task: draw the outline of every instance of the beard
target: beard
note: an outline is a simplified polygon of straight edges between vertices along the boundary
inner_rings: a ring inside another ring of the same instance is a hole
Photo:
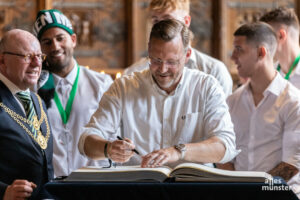
[[[71,54],[66,54],[64,58],[62,59],[55,59],[51,58],[51,56],[46,58],[46,60],[43,66],[44,68],[45,69],[50,71],[51,72],[55,73],[63,71],[64,69],[69,67],[71,64],[73,56],[72,58]]]

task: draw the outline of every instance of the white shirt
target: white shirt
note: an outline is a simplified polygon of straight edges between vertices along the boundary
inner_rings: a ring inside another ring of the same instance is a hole
[[[111,84],[112,80],[109,75],[101,74],[87,69],[83,67],[80,67],[80,71],[77,91],[73,103],[69,119],[67,124],[63,124],[62,120],[53,98],[51,101],[51,106],[48,110],[49,119],[53,134],[54,153],[53,158],[54,176],[67,176],[74,170],[87,165],[98,165],[99,163],[86,158],[79,153],[77,146],[82,129],[88,122],[90,118],[97,108],[103,94]],[[55,89],[58,95],[64,109],[65,109],[69,96],[71,90],[77,74],[77,68],[75,63],[75,66],[69,74],[64,79],[54,74],[53,75],[55,85]]]
[[[295,69],[294,70],[290,75],[289,80],[296,88],[300,89],[300,62],[297,63],[299,64],[297,64]],[[281,73],[282,77],[285,77],[286,75],[286,73],[285,75],[281,69],[280,71],[280,75]],[[276,66],[277,68],[277,65]]]
[[[226,162],[235,157],[238,152],[235,148],[235,136],[224,93],[215,78],[197,70],[184,68],[183,75],[176,89],[169,95],[164,91],[160,89],[154,81],[149,70],[145,70],[141,72],[135,72],[134,75],[125,76],[115,81],[107,92],[103,96],[98,109],[93,115],[82,136],[79,143],[79,151],[84,154],[83,144],[87,135],[96,134],[106,139],[115,140],[118,128],[121,127],[121,135],[132,140],[136,146],[136,148],[143,156],[157,149],[170,147],[180,143],[192,143],[199,142],[213,136],[217,136],[224,144],[226,148],[226,152],[221,162]],[[141,158],[135,155],[126,165],[140,165]]]
[[[277,73],[275,78],[264,92],[264,97],[259,104],[255,107],[252,94],[249,87],[249,82],[237,89],[227,100],[235,130],[237,148],[242,150],[240,154],[235,158],[234,164],[236,170],[263,171],[269,171],[282,161],[290,164],[300,169],[300,91],[282,77]],[[300,178],[298,173],[287,183],[295,186],[295,194],[300,192]]]
[[[193,48],[191,48],[191,52],[192,52],[189,60],[185,67],[192,69],[197,69],[207,74],[209,74],[215,77],[223,88],[225,95],[228,96],[232,93],[232,90],[233,84],[231,76],[226,66],[220,61],[197,50]],[[124,70],[124,75],[128,75],[132,73],[137,71],[141,71],[149,68],[149,62],[147,58],[141,58],[140,60],[135,63]]]

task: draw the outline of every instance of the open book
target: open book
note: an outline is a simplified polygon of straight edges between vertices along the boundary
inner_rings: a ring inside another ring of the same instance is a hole
[[[105,168],[89,167],[81,168],[72,172],[64,181],[92,181],[115,182],[127,182],[138,181],[142,182],[146,181],[163,182],[168,179],[172,179],[176,181],[187,181],[210,182],[260,182],[265,183],[267,178],[270,182],[272,180],[272,176],[266,172],[248,171],[235,171],[223,170],[215,168],[208,167],[200,164],[190,163],[183,163],[176,166],[173,170],[168,167],[146,168],[142,168],[138,166],[118,166],[115,168]]]

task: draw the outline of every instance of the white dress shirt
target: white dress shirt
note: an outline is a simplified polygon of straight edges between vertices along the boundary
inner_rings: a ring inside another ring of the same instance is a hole
[[[53,142],[54,146],[53,151],[54,151],[53,160],[54,172],[55,176],[67,176],[74,170],[87,165],[98,165],[99,163],[86,158],[79,153],[77,146],[82,129],[88,122],[93,113],[95,112],[98,107],[101,97],[111,84],[112,80],[109,75],[101,74],[83,67],[80,67],[80,71],[77,90],[68,122],[64,124],[53,98],[51,101],[51,106],[48,110],[49,119],[53,134]],[[58,76],[54,74],[53,75],[55,85],[55,89],[58,95],[64,109],[65,109],[69,96],[71,90],[77,74],[77,68],[75,63],[75,66],[69,74],[64,78]]]
[[[121,136],[131,139],[140,153],[144,155],[158,149],[170,147],[180,143],[194,143],[199,142],[213,136],[217,136],[224,144],[226,148],[226,152],[221,162],[223,163],[229,161],[235,157],[238,152],[235,147],[235,135],[233,131],[233,127],[223,91],[216,79],[197,70],[193,69],[184,68],[182,77],[176,89],[169,95],[164,91],[160,89],[154,81],[149,70],[145,70],[141,72],[135,72],[134,75],[125,76],[115,81],[107,92],[103,96],[98,109],[94,114],[80,139],[79,146],[80,153],[84,154],[83,144],[87,135],[96,134],[106,139],[115,140],[118,128],[121,127]],[[126,165],[140,165],[141,160],[139,156],[134,155]]]
[[[294,69],[290,75],[289,80],[296,88],[300,89],[300,62],[297,63],[299,64],[297,64],[295,69]],[[282,77],[285,77],[286,75],[286,73],[285,75],[281,69],[280,71],[280,75],[281,73]],[[277,68],[277,65],[276,66]]]
[[[233,84],[231,76],[226,66],[220,61],[197,50],[193,48],[191,48],[191,55],[189,60],[185,67],[192,69],[197,69],[207,74],[209,74],[215,77],[219,82],[222,87],[224,92],[227,97],[231,94],[232,94],[232,90]],[[149,62],[147,58],[141,58],[140,60],[135,63],[124,70],[124,75],[128,75],[134,72],[138,71],[142,71],[149,68]]]
[[[237,148],[242,150],[240,154],[234,159],[235,170],[264,171],[269,171],[282,161],[290,164],[300,169],[300,91],[282,77],[278,72],[275,78],[264,92],[264,97],[256,107],[254,104],[253,97],[249,87],[249,82],[236,90],[227,100],[235,130]],[[295,194],[300,192],[299,181],[299,173],[288,182],[294,188]]]

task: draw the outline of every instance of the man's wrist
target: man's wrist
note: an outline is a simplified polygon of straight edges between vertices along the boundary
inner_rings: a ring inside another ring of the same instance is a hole
[[[180,159],[183,160],[185,156],[186,151],[187,149],[185,144],[176,144],[178,145],[174,145],[175,150],[177,150],[180,154]]]

